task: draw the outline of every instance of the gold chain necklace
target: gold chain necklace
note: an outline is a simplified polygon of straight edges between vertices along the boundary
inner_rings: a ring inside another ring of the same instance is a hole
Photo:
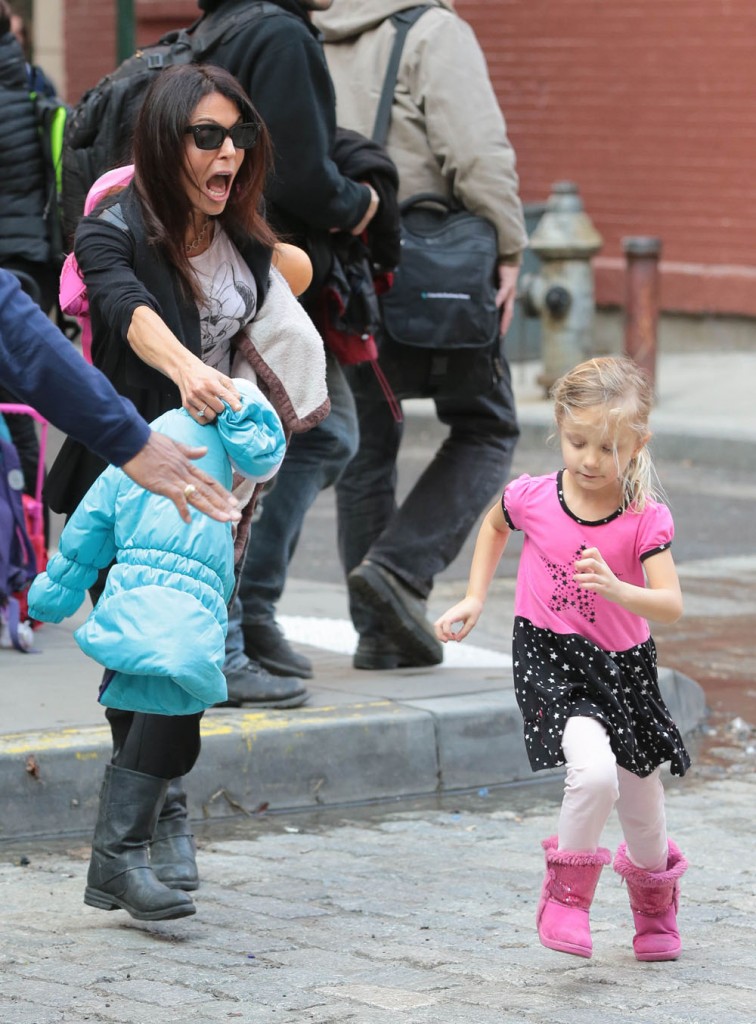
[[[210,223],[209,218],[207,218],[199,234],[194,238],[192,242],[185,244],[185,251],[187,255],[190,255],[198,249],[202,244],[205,241]]]

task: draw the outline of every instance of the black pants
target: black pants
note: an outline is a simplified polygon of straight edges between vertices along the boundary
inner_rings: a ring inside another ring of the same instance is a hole
[[[110,725],[113,738],[113,764],[119,767],[169,780],[188,774],[200,754],[200,721],[203,713],[180,716],[168,716],[125,711],[107,708],[106,718]]]
[[[434,398],[437,419],[448,428],[448,434],[403,501],[397,502],[397,461],[404,425],[396,422],[369,363],[346,368],[358,409],[360,448],[336,485],[338,520],[338,543],[342,564],[347,574],[365,558],[391,571],[423,599],[429,597],[435,578],[455,559],[481,512],[487,508],[506,483],[519,433],[508,365],[503,364],[501,378],[487,393],[473,396],[452,395]],[[359,634],[380,634],[380,624],[373,610],[352,600],[349,611]]]

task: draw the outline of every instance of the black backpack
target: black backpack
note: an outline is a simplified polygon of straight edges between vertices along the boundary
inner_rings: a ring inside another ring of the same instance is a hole
[[[236,9],[226,17],[213,17],[204,30],[204,19],[200,19],[187,28],[171,31],[154,44],[140,49],[86,92],[68,116],[63,145],[62,170],[62,222],[65,244],[70,248],[77,225],[83,213],[86,195],[98,177],[112,168],[131,162],[131,147],[134,124],[146,90],[156,74],[168,66],[204,62],[215,47],[233,36],[241,25],[273,13],[280,13],[280,8],[261,1]]]
[[[397,397],[437,397],[487,394],[504,373],[499,326],[500,316],[496,305],[498,241],[494,224],[440,195],[420,192],[401,203],[401,255],[392,287],[381,296],[382,328],[379,335],[379,366]],[[394,13],[390,18],[396,30],[376,114],[372,139],[382,145],[386,145],[400,61],[407,34],[416,21],[432,8],[422,5]]]

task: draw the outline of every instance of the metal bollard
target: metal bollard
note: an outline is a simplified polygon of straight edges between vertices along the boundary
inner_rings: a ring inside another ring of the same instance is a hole
[[[649,376],[655,389],[659,287],[659,262],[662,246],[661,239],[653,237],[628,237],[621,240],[626,258],[626,283],[624,353],[635,361]]]
[[[542,260],[539,274],[523,275],[519,283],[524,315],[541,318],[543,372],[537,381],[547,390],[562,375],[576,365],[594,354],[593,326],[595,311],[593,276],[590,259],[602,247],[602,239],[584,210],[577,186],[571,182],[555,182],[544,214],[530,239],[529,247]]]

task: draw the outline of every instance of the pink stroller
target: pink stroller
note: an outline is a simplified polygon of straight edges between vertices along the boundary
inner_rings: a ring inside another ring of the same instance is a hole
[[[30,575],[44,570],[47,564],[48,555],[45,537],[44,510],[42,496],[45,473],[45,461],[47,444],[48,422],[34,409],[28,405],[13,403],[0,403],[0,414],[13,414],[29,416],[40,425],[39,438],[39,451],[34,496],[24,493],[21,497],[25,527],[31,546],[35,565],[29,565]],[[18,635],[18,641],[12,644],[22,650],[29,650],[31,643],[27,625],[28,612],[25,587],[12,595],[14,602],[14,618],[10,636]],[[33,628],[41,624],[37,622],[31,622]],[[15,621],[16,613],[17,602],[17,621]]]

